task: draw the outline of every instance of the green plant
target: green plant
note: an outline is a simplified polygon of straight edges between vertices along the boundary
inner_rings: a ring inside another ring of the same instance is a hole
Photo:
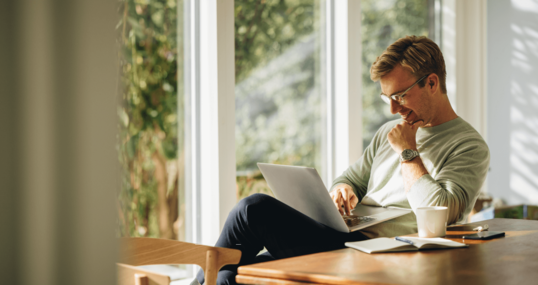
[[[182,66],[182,53],[178,53],[178,39],[182,35],[177,33],[178,13],[175,0],[122,0],[119,7],[121,18],[117,26],[120,49],[120,65],[121,69],[120,100],[118,107],[119,128],[118,147],[119,158],[122,168],[121,188],[118,195],[119,229],[121,236],[147,236],[177,239],[181,222],[179,212],[179,185],[178,180],[183,158],[180,143],[178,126],[183,126],[183,116],[176,111],[182,108],[182,100],[178,100],[178,94],[183,94],[178,88],[178,78],[182,78],[181,72],[178,73],[178,66]]]

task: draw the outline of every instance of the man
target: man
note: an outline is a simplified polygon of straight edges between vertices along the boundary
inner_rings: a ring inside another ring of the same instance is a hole
[[[382,91],[381,98],[390,105],[391,112],[400,114],[401,118],[387,123],[380,128],[360,159],[334,180],[330,195],[341,214],[348,214],[359,203],[377,206],[392,206],[415,209],[422,206],[447,206],[449,210],[448,224],[463,222],[473,207],[489,167],[489,150],[481,136],[466,122],[455,114],[447,97],[445,64],[441,51],[434,42],[425,37],[408,36],[395,42],[373,63],[370,71],[372,80],[380,82]],[[410,214],[351,233],[342,233],[317,222],[271,197],[258,194],[242,199],[230,213],[216,246],[240,249],[242,253],[240,265],[342,248],[345,242],[377,237],[403,235],[417,232],[416,215]],[[218,284],[234,284],[237,266],[226,266],[219,273]],[[203,283],[203,272],[196,278]],[[268,251],[261,255],[257,254],[265,247]]]

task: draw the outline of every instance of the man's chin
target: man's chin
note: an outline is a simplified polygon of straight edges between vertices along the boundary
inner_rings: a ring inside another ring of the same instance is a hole
[[[407,123],[407,124],[412,125],[413,125],[418,122],[423,122],[424,124],[424,120],[420,119],[413,120],[409,118],[403,118],[401,119]]]
[[[419,122],[422,122],[424,125],[424,121],[421,119],[417,119],[419,120],[416,120],[411,123],[408,123],[412,125],[413,125]]]

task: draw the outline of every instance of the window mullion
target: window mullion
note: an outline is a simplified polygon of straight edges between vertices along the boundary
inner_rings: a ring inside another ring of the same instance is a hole
[[[194,52],[196,57],[198,70],[194,72],[199,92],[191,92],[191,98],[195,99],[198,105],[194,115],[191,133],[196,134],[197,138],[191,141],[193,149],[197,149],[192,155],[192,164],[197,175],[191,175],[191,179],[199,183],[190,190],[200,199],[195,199],[196,207],[195,227],[199,227],[196,243],[214,245],[223,226],[228,213],[236,203],[235,182],[235,77],[234,52],[234,0],[209,0],[207,1],[191,1],[197,3],[199,9],[195,15],[199,17],[197,34],[199,38],[199,43]]]
[[[334,43],[332,51],[334,55],[333,71],[334,101],[333,109],[334,127],[332,131],[334,160],[333,169],[333,178],[339,175],[354,162],[359,159],[362,152],[362,102],[361,89],[362,85],[361,62],[361,14],[360,1],[348,0],[344,1],[334,1],[334,28]]]

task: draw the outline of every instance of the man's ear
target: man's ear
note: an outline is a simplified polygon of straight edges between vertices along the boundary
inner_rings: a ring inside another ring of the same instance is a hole
[[[436,93],[439,88],[439,77],[434,73],[432,73],[426,78],[427,82],[426,81],[426,86],[432,94]]]

